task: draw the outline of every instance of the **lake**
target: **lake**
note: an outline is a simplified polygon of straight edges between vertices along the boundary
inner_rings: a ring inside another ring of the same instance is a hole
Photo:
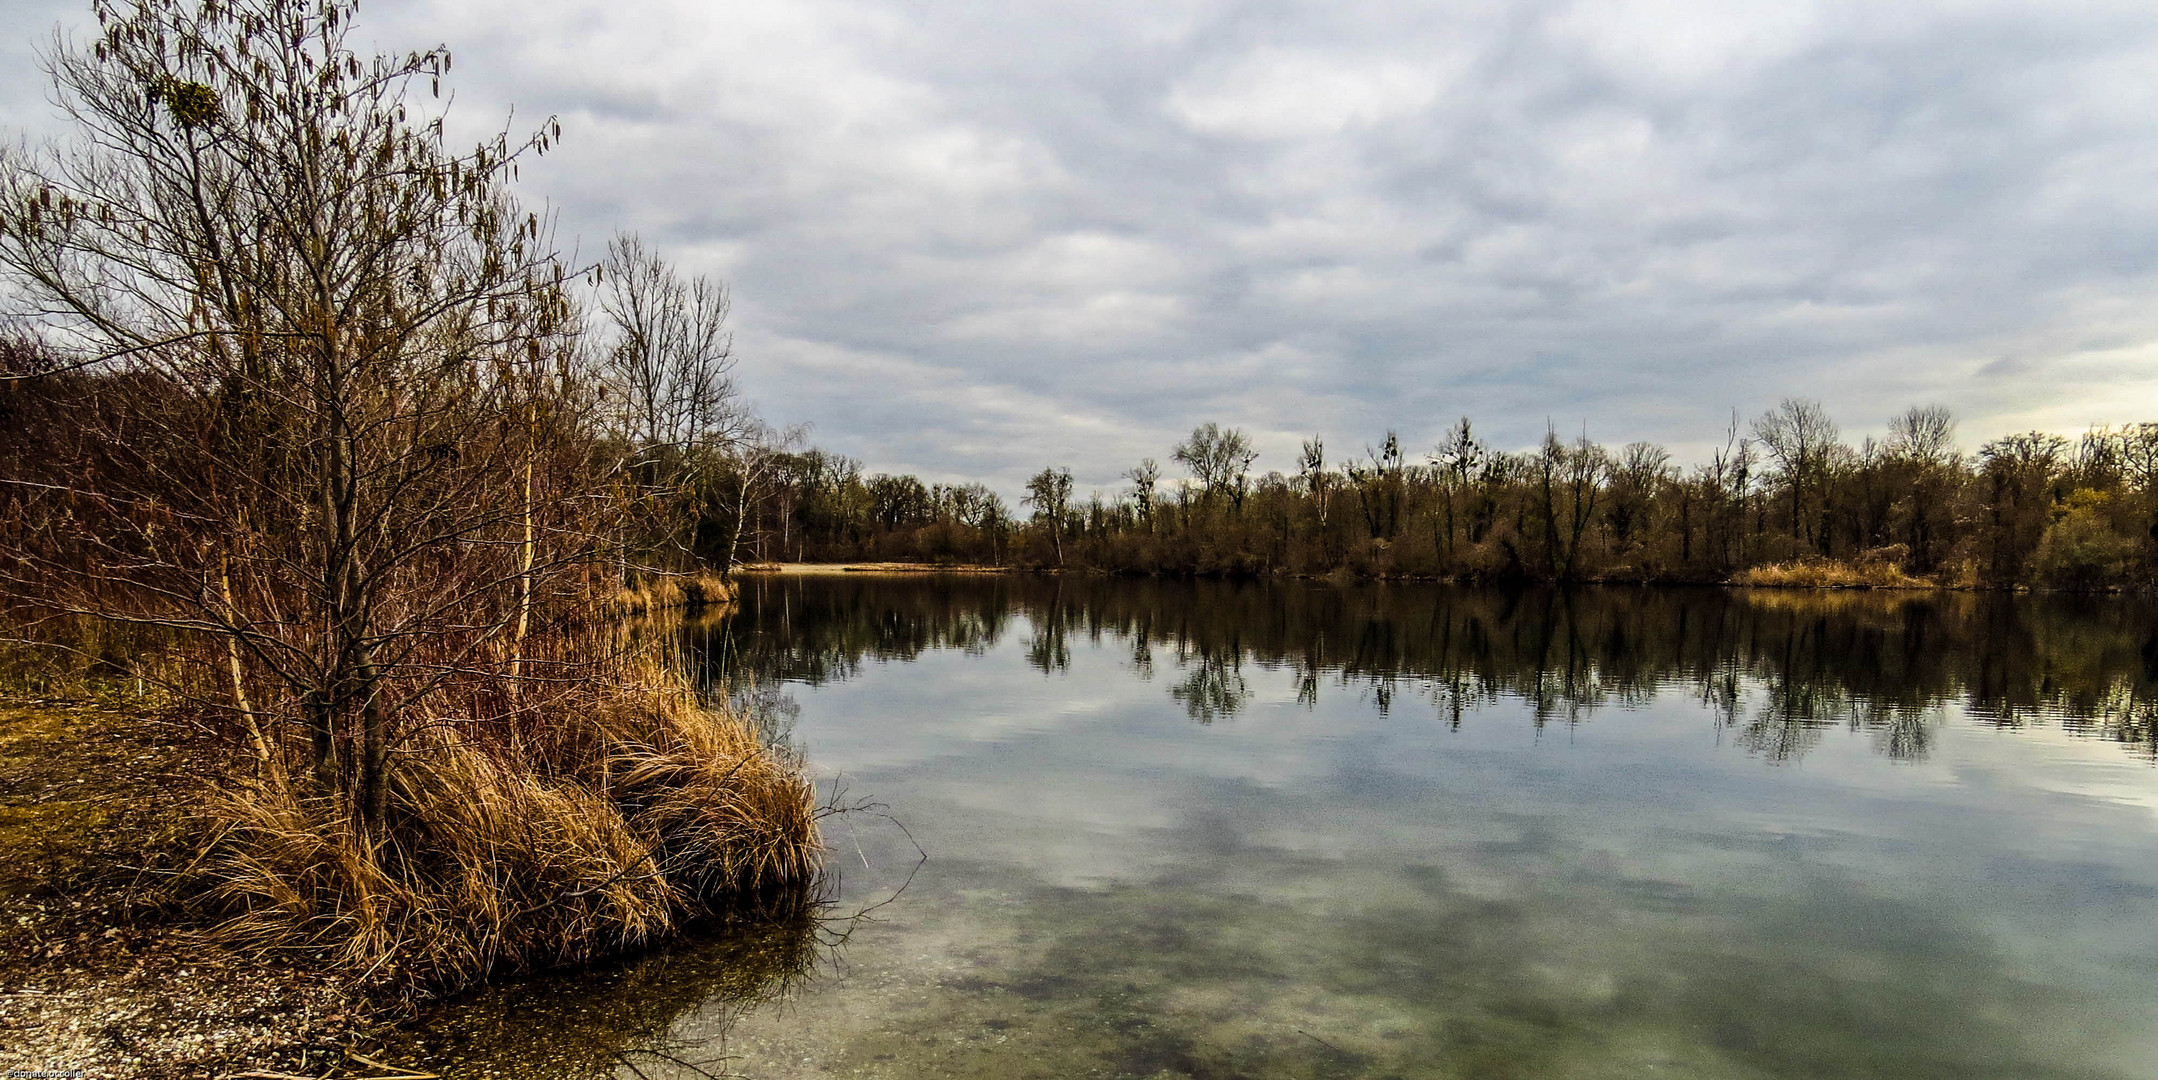
[[[590,973],[516,983],[438,1012],[416,1051],[456,1074],[821,1077],[2154,1077],[2158,1063],[2158,606],[2136,599],[1620,588],[1515,591],[1400,585],[1165,583],[1075,578],[832,575],[749,578],[739,607],[678,630],[699,677],[805,754],[829,798],[861,809],[825,820],[834,878],[827,907],[742,920],[664,954]]]

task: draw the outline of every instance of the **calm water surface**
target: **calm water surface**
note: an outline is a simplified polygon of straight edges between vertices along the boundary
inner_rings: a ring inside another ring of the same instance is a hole
[[[439,1017],[429,1052],[467,1074],[561,1068],[672,1078],[705,1069],[768,1077],[2158,1077],[2158,777],[2150,741],[2158,692],[2158,612],[2144,602],[1626,589],[1508,592],[1417,587],[1253,586],[971,578],[754,578],[739,610],[682,631],[715,691],[749,703],[800,747],[826,787],[889,809],[828,821],[841,915],[889,899],[860,922],[784,918],[615,970],[508,989]]]

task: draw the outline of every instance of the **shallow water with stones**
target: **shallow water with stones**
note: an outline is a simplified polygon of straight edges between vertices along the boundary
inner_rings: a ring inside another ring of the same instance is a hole
[[[837,575],[750,578],[739,607],[676,629],[712,693],[752,708],[803,753],[829,796],[878,805],[826,822],[837,895],[829,909],[725,926],[652,958],[500,988],[432,1016],[411,1052],[454,1075],[865,1077],[1874,1077],[2124,1078],[2158,1076],[2158,607],[2138,599],[1609,588],[1552,590]]]

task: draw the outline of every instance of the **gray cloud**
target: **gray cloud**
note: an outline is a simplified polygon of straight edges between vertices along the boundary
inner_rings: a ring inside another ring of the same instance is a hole
[[[523,174],[589,252],[615,228],[638,228],[684,265],[733,282],[747,386],[774,420],[816,422],[816,441],[883,467],[1003,486],[1053,460],[1098,487],[1204,419],[1252,429],[1268,466],[1287,468],[1297,438],[1318,431],[1346,451],[1393,427],[1418,446],[1465,412],[1506,445],[1530,443],[1549,422],[1612,442],[1653,437],[1696,455],[1736,408],[1751,416],[1787,393],[1821,397],[1851,430],[1874,430],[1903,403],[1939,400],[1959,410],[1968,442],[2016,428],[2158,417],[2158,21],[2146,5],[1713,3],[1684,0],[1454,4],[797,2],[782,5],[381,0],[364,9],[364,32],[397,49],[444,40],[456,48],[460,122],[561,114],[567,145]],[[44,122],[34,83],[0,81],[12,123]],[[11,25],[33,26],[56,9],[15,4]]]

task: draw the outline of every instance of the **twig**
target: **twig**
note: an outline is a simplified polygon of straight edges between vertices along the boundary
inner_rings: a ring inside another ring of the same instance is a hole
[[[1333,1050],[1337,1053],[1347,1056],[1349,1052],[1330,1041],[1299,1028],[1297,1032]]]
[[[900,831],[917,850],[918,859],[903,882],[886,898],[859,910],[853,915],[834,921],[851,924],[857,924],[868,920],[870,913],[897,900],[909,887],[921,868],[929,861],[929,855],[903,823],[885,809],[875,809],[883,804],[865,802],[849,807],[829,807],[831,814],[857,813],[868,813],[884,819]]]
[[[864,866],[865,870],[870,870],[871,866],[861,846],[857,834],[849,821],[847,825],[850,836],[850,840],[857,849],[857,853]]]
[[[345,1053],[349,1059],[384,1071],[400,1074],[396,1077],[367,1078],[367,1080],[439,1080],[439,1074],[419,1072],[372,1059],[348,1048]]]
[[[632,1053],[647,1055],[691,1071],[708,1080],[721,1080],[733,1074],[725,1072],[713,1072],[698,1063],[690,1061],[680,1056],[655,1049],[629,1048],[618,1052],[613,1058],[616,1062],[629,1068],[641,1077],[648,1076],[627,1058]],[[719,1067],[724,1070],[726,1058],[721,1058]]]

